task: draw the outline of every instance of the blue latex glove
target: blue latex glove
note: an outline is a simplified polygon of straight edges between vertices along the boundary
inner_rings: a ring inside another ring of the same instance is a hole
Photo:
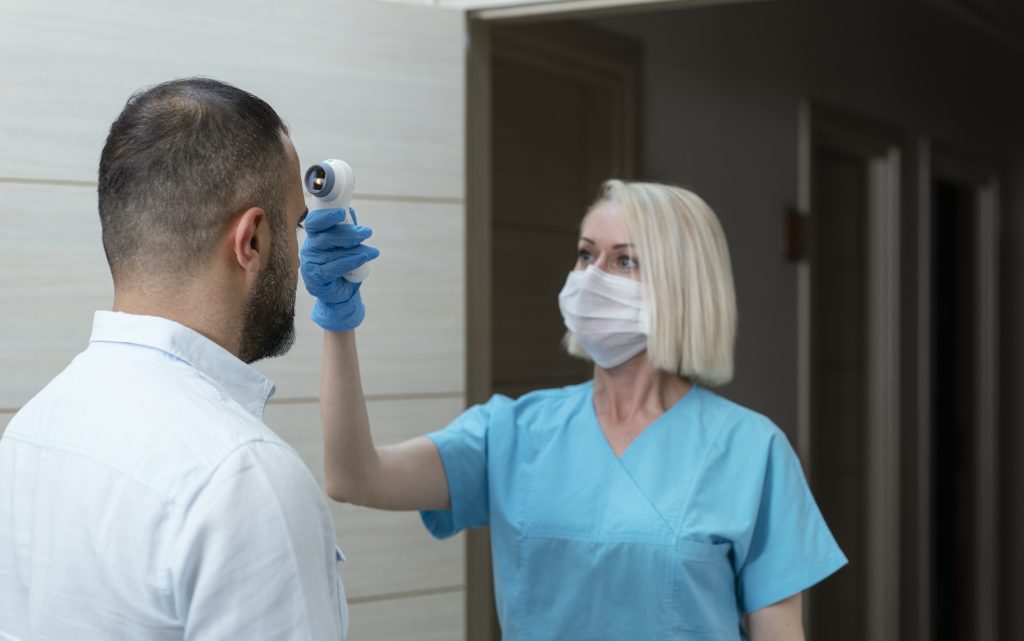
[[[360,283],[350,283],[343,276],[378,256],[379,250],[361,243],[373,235],[370,228],[356,225],[338,224],[346,219],[347,212],[343,209],[324,209],[309,212],[304,223],[307,236],[300,253],[302,277],[306,288],[317,300],[311,315],[312,320],[326,330],[341,332],[353,329],[361,323],[365,316],[365,309],[359,294]],[[355,211],[350,209],[348,213],[355,219]]]

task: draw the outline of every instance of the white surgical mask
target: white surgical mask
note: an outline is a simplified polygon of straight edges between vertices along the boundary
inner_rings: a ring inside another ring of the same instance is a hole
[[[614,367],[625,362],[646,348],[649,329],[646,305],[642,283],[632,279],[609,274],[592,265],[583,270],[575,270],[569,273],[566,283],[559,295],[559,305],[566,326],[598,366],[605,368]]]

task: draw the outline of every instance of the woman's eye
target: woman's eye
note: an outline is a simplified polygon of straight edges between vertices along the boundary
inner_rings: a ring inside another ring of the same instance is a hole
[[[621,256],[618,260],[619,268],[625,270],[634,270],[638,268],[638,263],[634,259],[629,256]]]
[[[591,253],[587,250],[580,250],[578,254],[578,260],[581,262],[588,262],[592,257]]]

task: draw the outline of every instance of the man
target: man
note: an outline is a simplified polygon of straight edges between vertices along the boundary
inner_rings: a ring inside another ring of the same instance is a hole
[[[19,639],[247,639],[342,639],[348,624],[344,592],[338,576],[334,529],[323,494],[298,454],[262,423],[262,412],[275,387],[247,363],[287,352],[294,338],[294,308],[298,263],[296,231],[306,215],[296,153],[280,118],[266,102],[232,86],[208,79],[185,79],[159,85],[134,95],[112,126],[100,159],[98,194],[104,247],[115,285],[114,312],[96,312],[90,346],[13,418],[0,444],[0,631]]]

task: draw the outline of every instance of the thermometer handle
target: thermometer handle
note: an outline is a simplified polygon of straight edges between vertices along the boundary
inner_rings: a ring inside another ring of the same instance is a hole
[[[308,168],[304,180],[306,189],[313,197],[315,202],[314,209],[344,209],[346,214],[345,220],[337,224],[354,224],[349,208],[354,188],[354,173],[349,165],[343,161],[335,159],[329,159]],[[360,283],[369,276],[369,265],[364,265],[342,276],[351,283]]]

